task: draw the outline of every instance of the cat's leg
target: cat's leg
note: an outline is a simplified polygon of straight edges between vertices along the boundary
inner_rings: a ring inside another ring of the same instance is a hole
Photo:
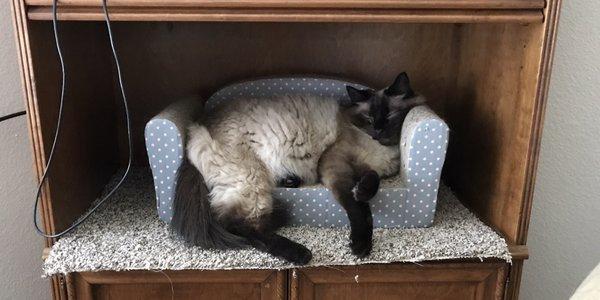
[[[361,181],[363,176],[358,180],[354,169],[350,162],[350,158],[334,146],[326,151],[321,157],[319,167],[319,173],[323,184],[330,189],[336,199],[345,209],[350,222],[350,246],[353,253],[359,257],[364,257],[368,255],[372,248],[372,239],[373,225],[372,216],[369,204],[364,201],[359,201],[355,198],[357,183]],[[365,176],[372,178],[372,175],[365,174]],[[365,183],[371,179],[365,179]]]
[[[305,247],[288,239],[274,233],[275,228],[281,226],[284,222],[282,214],[286,212],[274,204],[272,195],[273,185],[272,176],[260,159],[251,151],[241,145],[225,147],[211,137],[206,127],[196,126],[190,129],[190,140],[188,146],[188,156],[193,165],[197,167],[203,175],[210,190],[210,205],[220,223],[229,231],[246,239],[249,245],[278,257],[285,259],[296,264],[306,264],[312,257],[311,252]]]

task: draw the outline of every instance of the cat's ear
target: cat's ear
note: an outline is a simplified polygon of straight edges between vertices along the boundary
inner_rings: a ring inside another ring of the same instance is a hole
[[[373,95],[373,91],[369,89],[358,89],[351,86],[346,86],[346,89],[349,97],[352,103],[358,103],[367,101]]]
[[[408,76],[405,71],[398,75],[394,81],[389,87],[385,89],[384,93],[388,96],[395,96],[404,95],[404,99],[410,98],[414,96],[414,93],[410,85],[410,81]]]

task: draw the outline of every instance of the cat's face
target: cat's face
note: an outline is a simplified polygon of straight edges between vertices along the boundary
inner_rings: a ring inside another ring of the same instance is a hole
[[[376,140],[385,145],[394,145],[399,143],[401,129],[404,121],[409,111],[414,107],[423,104],[426,100],[421,96],[415,94],[411,88],[407,74],[403,72],[399,74],[393,83],[388,87],[378,91],[370,89],[361,90],[347,85],[347,91],[352,104],[350,111],[352,123],[363,130]]]

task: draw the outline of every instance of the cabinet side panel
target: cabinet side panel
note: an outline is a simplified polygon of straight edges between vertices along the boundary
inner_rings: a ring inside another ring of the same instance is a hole
[[[542,48],[541,43],[543,25],[501,25],[477,24],[464,26],[461,31],[460,50],[455,98],[453,104],[446,107],[447,116],[452,131],[445,174],[445,178],[463,201],[488,223],[501,231],[510,242],[517,243],[519,235],[519,225],[523,214],[529,155],[531,150],[532,132],[536,107],[536,96]]]
[[[102,22],[83,23],[59,22],[59,34],[67,71],[65,101],[60,135],[48,178],[50,193],[45,195],[48,199],[52,230],[56,232],[64,229],[79,217],[100,194],[107,181],[117,168],[118,143],[116,127],[113,72],[108,43]],[[33,98],[38,110],[34,112],[38,117],[37,129],[41,134],[42,148],[37,149],[43,157],[42,166],[46,163],[56,128],[60,91],[60,67],[54,42],[51,22],[43,22],[29,21],[29,34],[31,46],[31,55],[35,85]]]

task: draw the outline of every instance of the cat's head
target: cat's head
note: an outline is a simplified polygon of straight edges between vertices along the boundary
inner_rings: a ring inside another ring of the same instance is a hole
[[[425,98],[415,93],[411,88],[408,76],[405,72],[400,73],[391,85],[378,91],[370,89],[359,89],[349,86],[346,87],[351,103],[349,110],[352,123],[363,130],[383,145],[393,145],[398,144],[403,123],[410,109],[425,102]]]

